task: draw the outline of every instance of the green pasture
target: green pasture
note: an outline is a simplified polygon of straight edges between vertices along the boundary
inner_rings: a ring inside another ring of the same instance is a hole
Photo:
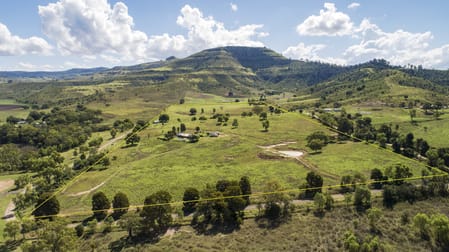
[[[305,180],[305,176],[310,170],[293,158],[283,158],[267,159],[260,155],[265,151],[261,146],[290,142],[296,142],[277,148],[307,151],[305,137],[318,129],[330,133],[327,129],[304,115],[297,113],[286,113],[278,115],[269,115],[270,126],[268,132],[264,132],[258,117],[242,117],[241,113],[253,109],[245,102],[236,102],[232,99],[211,95],[189,94],[184,103],[170,106],[164,112],[170,116],[170,121],[165,125],[153,124],[139,133],[141,140],[137,146],[125,147],[123,142],[117,143],[109,149],[109,155],[118,157],[107,170],[84,173],[58,197],[61,201],[63,214],[74,211],[89,211],[92,193],[87,190],[102,185],[96,191],[102,190],[111,198],[119,191],[126,192],[132,204],[141,205],[145,197],[159,190],[167,190],[172,194],[175,201],[181,200],[185,187],[203,188],[208,184],[213,184],[220,179],[229,179],[238,180],[242,176],[249,176],[255,193],[262,191],[267,181],[278,180],[285,189],[297,189]],[[388,166],[398,163],[403,163],[411,167],[415,175],[419,175],[424,166],[385,150],[362,143],[349,142],[344,144],[331,144],[325,147],[321,154],[307,154],[304,159],[318,168],[318,172],[340,176],[359,172],[368,177],[371,169],[376,168],[384,169]],[[195,128],[200,127],[203,135],[198,143],[192,144],[177,140],[165,141],[157,139],[174,126],[179,127],[180,123],[185,123],[188,133],[193,133]],[[203,115],[209,119],[215,107],[216,113],[231,114],[227,126],[216,125],[216,120],[193,121],[188,111],[193,107],[197,109],[196,119]],[[324,176],[325,185],[340,184],[339,179]],[[217,138],[206,137],[208,131],[218,131],[222,134]],[[232,128],[231,124],[234,118],[239,122],[238,128]],[[81,192],[87,193],[77,196],[72,196]],[[202,108],[205,114],[200,114]]]

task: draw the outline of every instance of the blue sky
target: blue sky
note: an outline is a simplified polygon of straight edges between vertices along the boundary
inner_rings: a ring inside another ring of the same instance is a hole
[[[278,52],[289,58],[315,60],[345,65],[359,63],[375,58],[384,58],[396,65],[423,65],[430,68],[447,69],[449,65],[449,33],[444,29],[449,20],[447,13],[449,2],[444,0],[414,1],[342,1],[281,1],[238,1],[202,0],[191,1],[85,0],[6,0],[0,9],[0,70],[60,70],[78,67],[129,65],[163,59],[169,56],[184,57],[207,48],[230,45],[265,46]]]

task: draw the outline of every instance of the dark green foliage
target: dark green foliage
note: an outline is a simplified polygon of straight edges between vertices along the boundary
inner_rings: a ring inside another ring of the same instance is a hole
[[[107,214],[108,211],[111,206],[111,204],[109,200],[104,193],[100,191],[92,195],[92,206],[93,216],[99,221],[100,221],[106,218]]]
[[[188,214],[194,212],[198,203],[199,202],[196,202],[200,197],[199,191],[195,188],[191,188],[191,187],[185,189],[183,197],[183,201],[194,201],[192,202],[184,202],[183,205],[183,210],[185,214]]]
[[[158,119],[160,123],[164,124],[168,122],[170,118],[169,115],[165,114],[161,114],[159,117],[159,119]]]
[[[305,192],[306,199],[307,198],[313,198],[316,193],[322,193],[323,179],[318,173],[317,175],[314,171],[308,173],[306,179],[307,185],[307,189]]]
[[[121,120],[117,120],[113,123],[113,127],[121,132],[123,132],[134,127],[134,123],[129,119],[124,119],[123,121]]]
[[[189,112],[191,116],[192,115],[196,115],[197,111],[196,108],[190,108]]]
[[[52,194],[48,193],[44,193],[40,195],[39,199],[38,199],[35,207],[37,208],[32,213],[36,218],[49,219],[51,220],[55,217],[53,216],[58,214],[60,210],[60,206],[59,202],[56,197],[52,197]]]
[[[186,125],[183,123],[181,123],[180,126],[180,132],[185,132],[186,130]]]
[[[358,211],[362,211],[371,207],[371,193],[369,189],[365,186],[358,186],[355,191],[354,198],[354,204],[356,208]]]
[[[265,207],[265,211],[264,216],[270,220],[273,221],[280,219],[282,212],[282,208],[277,203],[273,202],[268,202]]]
[[[165,191],[159,191],[145,198],[144,205],[145,205],[140,213],[142,220],[143,232],[153,237],[157,236],[168,228],[172,221],[172,215],[171,217],[172,209],[170,203],[172,199],[171,195]]]
[[[112,201],[113,213],[114,220],[115,219],[119,219],[120,217],[128,212],[129,204],[130,206],[128,198],[126,194],[121,192],[117,192],[119,193],[116,193]]]
[[[126,144],[128,145],[132,145],[130,146],[134,145],[140,141],[140,136],[139,136],[135,133],[131,133],[127,134],[127,135],[125,139],[126,139]]]
[[[243,196],[244,195],[245,195],[244,198],[246,200],[246,204],[249,205],[250,203],[250,196],[248,196],[252,193],[251,186],[249,179],[247,176],[244,176],[240,178],[239,184],[240,188]]]
[[[84,228],[83,224],[79,223],[81,224],[79,224],[76,226],[75,227],[75,231],[77,236],[80,237],[84,234]]]
[[[386,180],[387,178],[383,176],[383,174],[381,170],[377,168],[375,168],[371,170],[371,174],[370,179],[375,181],[379,181]],[[381,189],[383,184],[382,182],[376,182],[372,184],[374,189]]]

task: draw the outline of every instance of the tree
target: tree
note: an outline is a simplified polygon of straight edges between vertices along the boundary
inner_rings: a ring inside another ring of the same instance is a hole
[[[309,142],[315,139],[322,141],[325,145],[326,144],[329,142],[329,137],[322,131],[316,131],[314,132],[308,136],[307,136],[306,140]]]
[[[246,200],[246,204],[249,205],[250,203],[250,196],[248,196],[252,193],[251,189],[251,185],[248,177],[246,176],[242,176],[239,182],[239,184],[240,188],[243,196],[244,195],[245,195],[244,198]]]
[[[306,197],[308,198],[312,198],[314,197],[316,193],[322,193],[323,179],[319,174],[316,174],[316,173],[312,171],[308,173],[306,177],[307,184]]]
[[[316,193],[313,199],[314,199],[314,203],[316,212],[320,214],[324,213],[324,209],[326,201],[326,200],[325,196],[321,193]]]
[[[3,231],[4,231],[3,235],[6,239],[6,237],[10,237],[14,239],[15,242],[16,240],[16,236],[19,234],[20,230],[20,225],[19,221],[15,220],[11,220],[13,221],[7,221],[6,223]]]
[[[354,190],[355,186],[353,185],[355,181],[354,180],[353,176],[349,175],[344,175],[343,177],[342,175],[340,186],[340,192],[343,193],[351,192]]]
[[[183,123],[181,123],[180,126],[180,132],[185,132],[186,130],[186,125]]]
[[[190,115],[196,115],[197,111],[196,108],[190,108],[189,113],[190,111]]]
[[[325,209],[329,211],[331,211],[333,209],[334,205],[334,198],[333,198],[331,193],[328,191],[327,191],[324,196],[325,196]]]
[[[429,240],[430,238],[430,218],[424,213],[419,213],[415,215],[413,219],[413,226],[418,229],[418,231],[422,239]]]
[[[130,133],[126,136],[125,140],[126,138],[126,143],[127,145],[131,145],[131,146],[140,141],[140,137],[135,133]]]
[[[49,193],[43,193],[39,198],[36,204],[36,208],[33,212],[32,214],[37,218],[48,219],[53,219],[53,215],[54,216],[58,214],[60,210],[60,206],[59,202],[56,197],[52,195]]]
[[[263,127],[265,132],[267,132],[269,127],[269,121],[268,120],[264,120],[263,122],[262,120],[262,127]]]
[[[139,215],[133,212],[129,212],[124,215],[121,218],[118,223],[120,227],[128,231],[128,238],[133,238],[135,233],[137,233],[141,228],[141,223]]]
[[[325,145],[323,141],[316,139],[312,139],[312,140],[308,142],[306,146],[313,150],[315,153],[322,149],[323,146],[324,148],[324,144]]]
[[[367,209],[371,207],[371,193],[369,189],[365,186],[360,186],[356,188],[354,196],[354,204],[357,210],[359,210],[359,211]]]
[[[260,121],[267,120],[267,113],[265,112],[261,112],[259,115],[259,119]]]
[[[144,202],[144,206],[140,214],[142,218],[142,224],[145,232],[153,237],[159,234],[167,228],[171,224],[172,220],[172,208],[170,204],[169,204],[172,198],[168,192],[164,191],[159,191],[146,197]]]
[[[159,117],[159,119],[158,119],[160,123],[164,124],[168,122],[170,118],[169,115],[165,114],[161,114]]]
[[[104,220],[107,215],[108,209],[109,209],[111,205],[109,200],[104,193],[100,191],[100,192],[95,193],[92,197],[92,209],[94,217],[99,221]]]
[[[370,179],[376,181],[381,181],[385,179],[381,170],[377,168],[375,168],[371,170],[371,174]],[[374,189],[381,189],[383,183],[379,182],[376,182],[372,184]]]
[[[52,251],[56,252],[71,251],[78,251],[78,246],[79,242],[75,232],[74,228],[67,227],[67,223],[60,221],[54,221],[50,222],[46,221],[41,224],[42,228],[38,232],[37,239],[31,243],[24,243],[21,247],[22,251],[26,252],[43,251]]]
[[[110,134],[113,139],[115,138],[117,134],[117,130],[114,128],[113,127],[110,131]]]
[[[381,218],[382,214],[382,210],[378,208],[374,207],[372,208],[370,208],[367,212],[367,216],[369,220],[369,224],[372,230],[375,231],[377,230],[377,226],[376,225],[380,218]]]
[[[240,125],[239,124],[237,119],[234,119],[232,123],[232,125],[235,129],[236,128]]]
[[[399,198],[397,194],[397,187],[392,185],[386,185],[388,186],[384,186],[382,194],[383,196],[383,205],[387,208],[388,208],[392,209],[394,205],[398,202]]]
[[[128,198],[126,194],[122,192],[119,192],[115,194],[115,195],[112,202],[113,212],[113,216],[115,219],[119,219],[122,215],[126,214],[128,210],[130,204]]]
[[[186,188],[184,192],[183,199],[184,203],[183,204],[183,209],[184,213],[188,214],[194,212],[198,203],[197,200],[199,200],[200,196],[199,192],[196,188],[188,187],[190,188]],[[187,202],[189,201],[194,201],[192,202]]]

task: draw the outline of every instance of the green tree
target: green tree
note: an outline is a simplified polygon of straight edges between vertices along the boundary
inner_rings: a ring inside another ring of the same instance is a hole
[[[324,147],[325,145],[323,141],[316,139],[312,139],[314,140],[309,141],[306,146],[308,147],[316,153]]]
[[[159,119],[158,119],[160,123],[164,124],[168,122],[170,118],[169,115],[165,114],[161,114],[159,117]]]
[[[111,205],[109,200],[106,195],[102,192],[101,191],[96,193],[92,196],[92,209],[94,217],[99,221],[100,221],[106,218],[108,210],[110,209]]]
[[[35,209],[32,214],[37,218],[48,219],[53,219],[54,216],[58,214],[60,210],[60,206],[59,202],[56,197],[49,193],[43,193],[38,199],[36,204]]]
[[[126,138],[126,144],[129,145],[133,145],[139,142],[140,141],[140,137],[136,134],[134,133],[130,133],[126,136],[125,140]]]
[[[172,198],[168,192],[164,191],[159,191],[146,197],[144,202],[144,206],[140,214],[142,221],[144,232],[153,236],[160,234],[163,231],[171,224],[172,220],[172,208],[170,204],[169,204]]]
[[[377,230],[377,224],[382,216],[382,210],[378,208],[374,207],[369,209],[368,208],[367,215],[369,222],[370,228],[375,231]]]
[[[326,202],[326,197],[321,193],[316,193],[313,199],[314,201],[315,211],[320,214],[324,213],[324,210]]]
[[[246,200],[246,204],[249,205],[250,203],[250,196],[248,196],[252,193],[251,186],[249,179],[250,178],[246,176],[242,176],[239,182],[239,184],[240,188],[243,195],[245,195],[244,198]]]
[[[331,193],[328,191],[324,194],[325,198],[325,208],[327,211],[331,211],[333,209],[334,205],[334,198],[333,198]]]
[[[113,216],[115,219],[119,219],[122,215],[126,214],[128,210],[130,203],[129,205],[129,200],[126,194],[122,192],[117,192],[119,193],[116,193],[112,201],[113,212]]]
[[[268,120],[264,120],[263,122],[262,120],[262,127],[263,127],[265,132],[267,132],[270,125]]]
[[[117,130],[114,128],[113,127],[110,131],[110,134],[113,139],[115,138],[117,134]]]
[[[233,128],[237,128],[239,125],[238,120],[236,119],[234,119],[232,123]]]
[[[377,168],[375,168],[371,170],[371,174],[370,179],[376,181],[375,183],[372,184],[374,189],[381,189],[383,183],[381,182],[377,182],[377,181],[381,181],[386,179],[386,177],[385,179],[381,170]]]
[[[354,204],[357,210],[359,210],[359,211],[367,209],[371,207],[371,193],[369,189],[365,186],[358,186],[355,191],[354,198]]]
[[[197,200],[199,200],[200,196],[200,195],[199,191],[195,188],[190,187],[185,189],[183,197],[183,201],[194,201],[192,202],[184,202],[183,205],[183,211],[187,214],[194,212],[198,203]]]
[[[430,228],[430,218],[424,213],[419,213],[415,215],[413,219],[413,225],[418,231],[422,239],[429,240],[431,231]]]
[[[135,234],[139,232],[141,228],[141,220],[138,214],[137,214],[133,212],[129,212],[124,215],[121,218],[118,223],[120,227],[128,231],[128,238],[133,239]]]
[[[190,108],[189,113],[190,111],[190,115],[196,115],[197,111],[196,108]]]
[[[309,142],[312,140],[316,139],[321,141],[325,144],[327,144],[329,141],[329,137],[322,131],[316,131],[311,134],[307,136],[306,140]]]
[[[11,220],[13,221],[7,221],[5,224],[4,230],[3,231],[3,235],[5,238],[9,237],[14,239],[14,241],[16,241],[16,237],[19,233],[21,228],[20,226],[20,222],[16,220]]]
[[[323,179],[319,174],[316,174],[316,173],[312,171],[308,173],[306,177],[307,184],[306,197],[309,198],[313,198],[316,193],[322,193]]]
[[[72,251],[78,251],[78,247],[79,241],[76,235],[74,228],[67,227],[67,223],[60,221],[54,221],[50,222],[46,221],[41,224],[42,228],[38,232],[36,240],[31,243],[24,243],[21,247],[22,251],[26,252],[45,251],[59,252]]]
[[[180,132],[185,132],[186,130],[186,125],[183,123],[181,123],[180,126]]]

